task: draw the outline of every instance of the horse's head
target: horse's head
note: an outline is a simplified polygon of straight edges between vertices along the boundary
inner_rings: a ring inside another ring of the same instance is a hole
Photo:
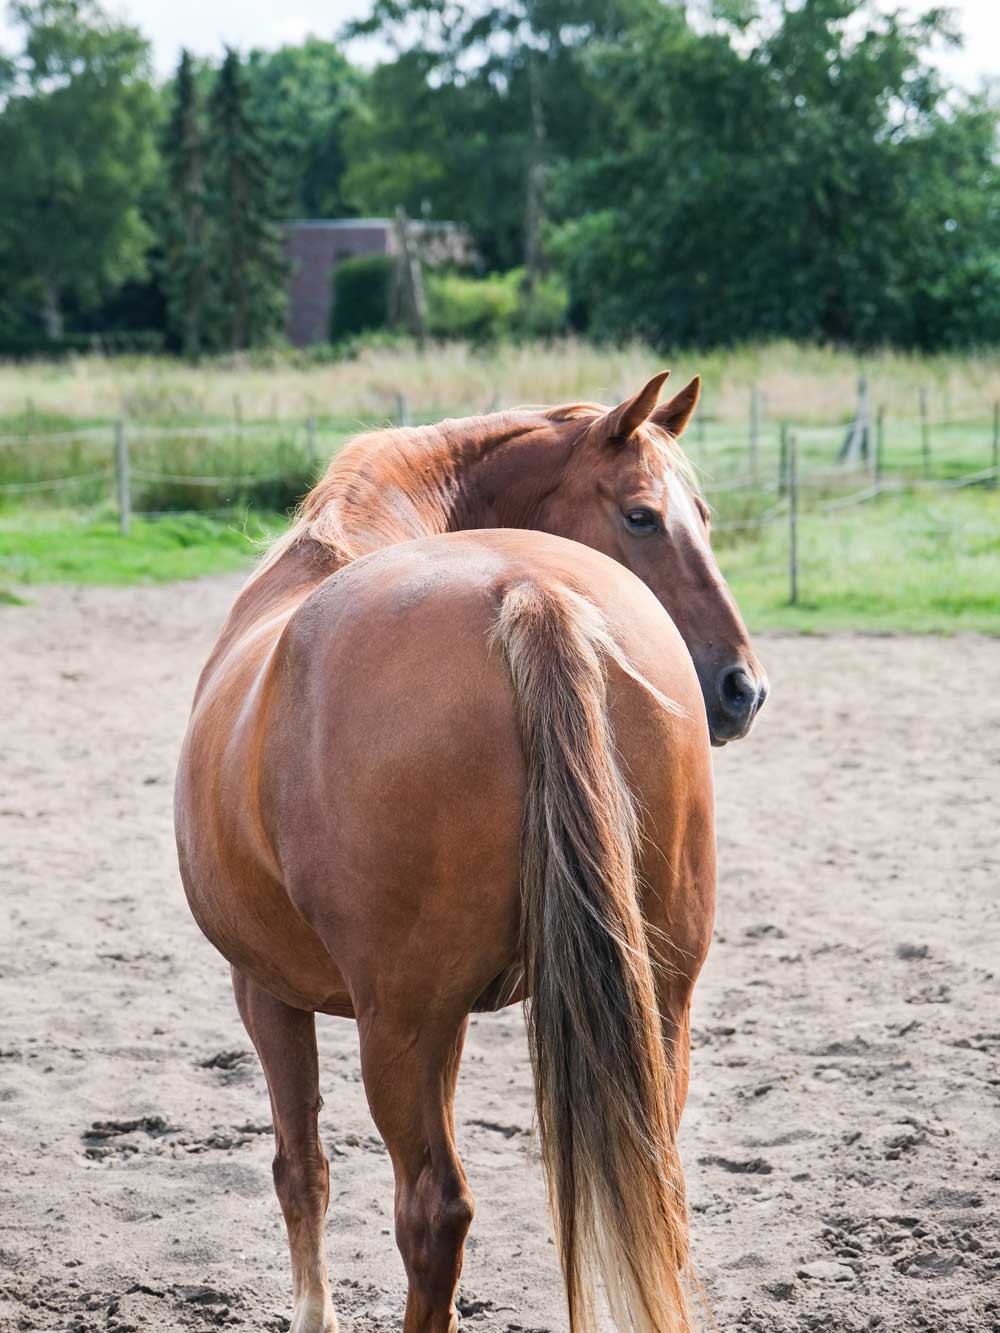
[[[606,413],[595,413],[574,447],[562,484],[549,501],[546,527],[602,551],[630,569],[648,585],[676,624],[692,656],[703,692],[713,744],[721,744],[746,735],[767,694],[766,676],[751,647],[748,632],[710,547],[710,511],[698,492],[691,469],[676,442],[690,421],[701,389],[697,377],[666,404],[658,405],[658,395],[669,371],[654,376],[636,395]]]

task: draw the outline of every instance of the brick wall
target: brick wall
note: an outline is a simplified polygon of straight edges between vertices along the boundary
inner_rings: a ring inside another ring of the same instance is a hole
[[[328,338],[332,289],[332,275],[337,261],[350,256],[393,252],[395,245],[392,222],[380,219],[293,221],[287,228],[288,257],[290,265],[286,329],[289,340],[298,347],[324,341]]]

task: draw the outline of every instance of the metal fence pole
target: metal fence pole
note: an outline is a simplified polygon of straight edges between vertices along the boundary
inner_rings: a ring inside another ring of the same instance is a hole
[[[789,602],[792,606],[797,604],[799,591],[798,548],[798,529],[797,442],[795,435],[791,434],[788,439],[787,482],[788,486],[789,506]]]
[[[760,411],[761,407],[760,394],[758,387],[754,385],[751,392],[749,442],[749,453],[750,475],[752,480],[756,481],[758,473],[758,463],[760,424]]]
[[[131,511],[131,503],[128,446],[124,420],[119,419],[115,424],[114,441],[114,452],[120,534],[124,536],[129,534]]]
[[[880,406],[877,412],[875,446],[873,460],[873,474],[876,484],[881,480],[884,459],[885,413],[885,406]]]
[[[788,446],[789,429],[787,423],[783,422],[780,427],[779,438],[779,451],[777,485],[779,495],[785,494],[787,490]]]
[[[923,474],[925,478],[929,477],[930,469],[930,431],[929,427],[927,395],[925,388],[921,388],[919,397],[921,430],[922,464]]]

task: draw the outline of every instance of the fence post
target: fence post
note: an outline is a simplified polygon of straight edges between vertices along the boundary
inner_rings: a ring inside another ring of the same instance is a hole
[[[778,496],[783,495],[787,492],[788,444],[789,429],[786,422],[781,422],[779,434],[779,451],[777,485]]]
[[[799,591],[797,507],[798,494],[797,489],[797,439],[793,433],[788,437],[787,448],[787,476],[789,503],[789,604],[797,605]]]
[[[401,392],[397,392],[396,396],[397,414],[397,419],[400,426],[410,426],[410,418],[407,397]]]
[[[921,388],[919,398],[921,430],[922,466],[924,479],[929,477],[930,467],[930,436],[928,414],[927,392],[925,388]]]
[[[114,452],[120,534],[125,537],[129,534],[131,511],[130,483],[128,447],[124,420],[120,419],[115,423],[114,442]]]
[[[759,388],[754,384],[751,393],[749,441],[749,452],[750,474],[752,481],[756,482],[758,474],[758,463],[761,405]]]
[[[993,473],[989,483],[991,489],[996,489],[998,485],[998,468],[1000,468],[1000,401],[995,401],[993,411],[992,460]]]
[[[875,446],[873,460],[873,473],[875,482],[879,483],[882,477],[884,453],[884,440],[885,410],[884,406],[879,406],[877,413]]]

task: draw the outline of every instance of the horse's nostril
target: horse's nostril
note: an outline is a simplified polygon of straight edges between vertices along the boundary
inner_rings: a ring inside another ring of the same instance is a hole
[[[758,685],[743,666],[736,666],[725,669],[720,678],[720,699],[723,710],[734,719],[745,719],[753,710],[758,700]]]

